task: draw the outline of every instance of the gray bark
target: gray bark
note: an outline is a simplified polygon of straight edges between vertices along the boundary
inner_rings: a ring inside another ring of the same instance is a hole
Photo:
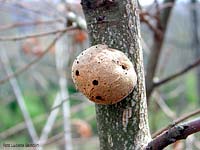
[[[143,62],[143,55],[141,46],[140,41],[140,27],[139,23],[138,12],[136,8],[136,1],[132,0],[82,0],[81,4],[83,8],[87,23],[88,31],[89,32],[91,45],[102,44],[106,44],[110,47],[123,51],[129,58],[133,62],[137,76],[138,80],[137,85],[134,90],[130,95],[120,102],[116,104],[112,105],[96,105],[96,114],[98,131],[100,142],[100,150],[141,150],[149,142],[150,138],[147,115],[146,97],[145,90],[145,84]]]

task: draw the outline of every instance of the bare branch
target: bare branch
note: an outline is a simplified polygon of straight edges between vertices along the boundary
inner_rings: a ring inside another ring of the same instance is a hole
[[[80,93],[76,93],[69,95],[70,96],[69,99],[65,99],[60,102],[59,104],[52,108],[51,108],[50,112],[54,110],[54,109],[58,109],[57,108],[62,106],[64,102],[68,101],[70,98],[76,97],[77,99],[77,96],[81,96],[81,100],[85,99],[85,97]],[[85,104],[86,102],[87,104],[85,105],[89,105],[88,106],[92,104],[93,103],[91,103],[87,101],[86,100],[83,104],[83,106],[81,104],[79,105],[74,106],[71,111],[72,112],[76,111],[73,109],[77,109],[75,110],[77,111],[83,107]]]
[[[181,125],[175,126],[169,129],[165,132],[158,136],[150,142],[146,148],[146,150],[157,150],[162,149],[171,144],[179,140],[184,139],[185,139],[190,135],[200,131],[200,118],[197,119],[191,122],[185,123]]]
[[[155,137],[159,135],[166,130],[180,123],[181,122],[185,121],[185,120],[194,116],[198,114],[200,114],[200,109],[197,110],[188,114],[186,114],[178,118],[174,121],[172,122],[174,123],[170,124],[162,129],[161,129],[155,133],[154,133],[152,137],[154,138]]]
[[[21,131],[24,131],[22,130],[26,129],[26,125],[25,122],[21,122],[12,127],[0,133],[0,139],[3,140],[13,135],[15,135]],[[45,119],[45,115],[44,114],[39,116],[38,116],[35,118],[33,118],[33,122],[37,124],[41,122]]]
[[[173,7],[174,6],[174,2],[168,2],[166,3],[165,3],[161,5],[160,6],[158,10],[159,11],[161,11],[169,7]]]
[[[3,31],[14,28],[26,26],[40,25],[49,24],[60,22],[62,22],[62,20],[60,19],[54,19],[56,20],[51,20],[43,21],[39,20],[31,22],[19,22],[5,25],[1,25],[0,27],[0,31],[2,31],[3,29]]]
[[[20,89],[17,82],[16,78],[11,78],[13,79],[9,79],[11,85],[13,89],[14,95],[15,93],[16,99],[17,101],[21,111],[24,118],[25,123],[31,138],[34,144],[35,143],[36,143],[38,139],[38,137],[32,121],[29,113],[26,107],[24,100],[24,98]],[[5,70],[7,74],[12,74],[12,71],[10,65],[9,60],[5,52],[3,51],[5,50],[1,50],[1,54],[0,56],[2,60],[4,67]]]
[[[43,52],[43,53],[31,62],[25,66],[17,70],[15,73],[11,74],[10,74],[5,78],[1,80],[0,79],[0,84],[2,84],[9,80],[9,79],[17,76],[29,69],[29,68],[35,64],[42,58],[46,55],[44,54],[47,54],[54,45],[59,38],[67,31],[76,29],[76,27],[68,27],[70,28],[66,28],[60,35],[55,38],[52,42]]]
[[[153,93],[153,97],[155,97],[155,100],[158,105],[159,105],[161,109],[165,114],[167,116],[171,119],[175,119],[176,113],[170,109],[163,99],[158,91],[154,91]]]
[[[150,21],[143,16],[141,14],[140,17],[141,22],[143,22],[155,33],[153,34],[157,34],[155,35],[159,37],[164,36],[161,34],[163,34],[161,30],[160,30],[150,23]]]
[[[157,25],[157,29],[161,30],[162,32],[161,36],[155,33],[154,36],[154,41],[148,61],[146,78],[147,100],[150,96],[153,90],[153,79],[155,75],[158,62],[159,57],[161,52],[162,47],[165,35],[168,22],[170,15],[171,12],[174,5],[175,0],[165,0],[164,3],[164,4],[168,2],[173,2],[173,6],[171,7],[169,7],[163,10],[162,14],[160,14],[159,7],[160,6],[156,5],[157,10],[156,13],[157,17],[158,15]]]
[[[0,133],[0,137],[1,141],[3,139],[5,139],[13,135],[15,135],[19,132],[24,130],[26,127],[25,123],[23,122],[20,123],[8,129],[7,130]],[[83,103],[73,106],[71,110],[71,114],[72,112],[73,114],[78,112],[86,108],[86,107],[94,105],[94,104],[87,101],[84,101]],[[47,116],[43,114],[43,115],[37,117],[33,119],[33,122],[37,124],[41,123],[46,117]],[[61,106],[63,105],[59,104],[55,107],[53,107],[51,111],[55,110],[56,109]],[[72,96],[71,94],[70,96]]]
[[[38,15],[42,15],[48,17],[58,18],[59,17],[63,19],[63,23],[65,19],[63,16],[62,16],[55,14],[54,11],[48,11],[50,12],[44,11],[44,8],[43,10],[35,9],[31,7],[28,5],[26,4],[28,3],[22,2],[15,2],[13,6],[18,7],[18,8],[23,9],[30,12],[34,13]]]
[[[65,73],[65,66],[68,64],[70,55],[66,56],[66,54],[70,52],[68,50],[71,45],[70,41],[71,41],[67,35],[62,38],[56,43],[56,65],[57,71],[59,75],[59,80],[60,92],[59,90],[60,97],[62,101],[68,99],[69,99],[69,94],[67,90],[67,84],[68,84],[64,71]],[[72,141],[71,132],[71,128],[70,123],[71,125],[70,115],[71,117],[70,110],[70,101],[64,101],[62,107],[63,120],[64,136],[65,146],[65,150],[72,150]],[[65,46],[65,43],[67,43],[68,47]]]
[[[55,110],[51,111],[50,115],[49,115],[45,125],[42,131],[40,138],[38,142],[39,145],[41,146],[45,143],[48,138],[48,136],[50,132],[51,131],[54,124],[55,120],[58,115],[59,109],[53,109]],[[60,94],[59,92],[56,96],[55,101],[54,99],[53,107],[54,107],[59,104],[61,100],[60,95]]]
[[[48,140],[44,145],[52,144],[53,143],[59,140],[64,137],[64,133],[62,132],[60,133],[59,133],[48,139]]]
[[[28,38],[39,37],[46,36],[52,34],[60,33],[65,32],[70,30],[74,30],[78,28],[76,27],[68,27],[70,28],[59,29],[52,31],[40,33],[33,34],[20,36],[8,37],[0,37],[0,41],[12,41],[23,40]]]
[[[162,85],[172,80],[177,78],[178,77],[182,76],[183,75],[189,71],[193,69],[199,65],[200,65],[200,58],[196,60],[196,61],[189,65],[187,67],[180,71],[162,80],[154,83],[154,87],[153,85],[154,88]]]

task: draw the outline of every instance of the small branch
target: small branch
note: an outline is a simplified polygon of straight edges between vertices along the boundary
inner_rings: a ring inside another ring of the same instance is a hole
[[[8,129],[7,129],[0,133],[0,137],[1,141],[5,140],[11,136],[19,134],[19,132],[20,132],[26,129],[26,125],[25,122],[21,122],[17,124],[16,125],[11,127]],[[33,119],[33,123],[38,124],[42,122],[45,118],[45,117],[44,113],[43,115],[38,116],[34,118]]]
[[[159,135],[163,132],[171,127],[172,127],[180,123],[181,122],[185,121],[185,120],[194,116],[198,114],[200,114],[200,109],[197,110],[192,112],[188,114],[186,114],[178,118],[174,121],[172,122],[174,123],[170,124],[162,129],[153,134],[152,138],[153,137],[154,138]]]
[[[31,7],[29,6],[31,5],[26,5],[29,3],[18,2],[16,2],[12,5],[20,9],[24,9],[25,10],[36,14],[41,16],[42,15],[46,17],[58,18],[59,17],[63,19],[64,20],[63,16],[58,15],[54,13],[54,11],[49,12],[45,11],[44,10],[46,9],[40,10],[42,9],[35,9]]]
[[[70,37],[66,35],[66,36],[60,39],[56,44],[56,65],[57,71],[59,75],[59,80],[60,92],[59,92],[61,100],[64,101],[62,107],[63,120],[64,136],[65,146],[65,150],[72,150],[72,143],[71,128],[70,123],[71,125],[70,115],[71,117],[70,106],[70,101],[65,101],[63,100],[69,99],[69,94],[67,89],[68,83],[65,74],[62,73],[65,72],[65,68],[67,65],[69,61],[69,54],[66,58],[66,54],[70,52],[68,50],[71,46]],[[66,42],[68,46],[68,47],[65,46]]]
[[[33,143],[36,143],[38,139],[38,137],[34,126],[29,113],[25,104],[25,101],[19,86],[17,82],[16,78],[11,78],[13,79],[9,79],[11,86],[16,97],[16,99],[18,103],[20,109],[24,118],[24,119],[26,126],[27,129]],[[12,74],[12,69],[11,69],[9,60],[5,52],[3,51],[5,50],[2,50],[0,56],[2,60],[3,64],[3,65],[7,74]]]
[[[48,139],[48,141],[43,145],[48,145],[54,143],[64,137],[64,133],[62,132],[60,133],[59,133]]]
[[[153,79],[155,75],[158,63],[159,57],[161,53],[162,49],[162,47],[164,40],[168,23],[169,18],[172,10],[174,6],[173,4],[173,6],[166,9],[164,9],[162,13],[160,13],[158,4],[156,4],[156,8],[157,10],[155,16],[156,14],[158,18],[157,23],[157,29],[161,30],[162,32],[162,36],[158,36],[157,34],[154,34],[154,41],[151,49],[152,49],[151,53],[150,53],[147,65],[146,78],[146,90],[147,100],[149,100],[149,96],[150,97],[153,90]],[[175,0],[164,0],[163,4],[167,3],[168,1],[170,2],[174,2]]]
[[[169,129],[165,132],[154,139],[150,142],[146,148],[146,150],[157,150],[162,149],[171,144],[179,140],[185,139],[190,135],[200,131],[200,118],[197,118],[199,119],[177,126],[175,126]]]
[[[18,133],[23,131],[26,127],[26,124],[23,122],[20,123],[0,133],[0,139],[3,140],[10,137],[10,136],[18,134]],[[72,107],[71,112],[73,114],[77,113],[82,110],[85,109],[86,109],[86,107],[94,105],[93,103],[90,103],[86,101],[83,102],[83,103],[76,105]],[[38,124],[45,120],[46,119],[46,115],[44,114],[42,115],[37,117],[33,119],[33,122],[37,124]],[[59,107],[53,107],[51,111],[53,111]],[[49,114],[51,113],[50,111]],[[60,105],[59,108],[61,105],[59,104]]]
[[[51,108],[50,112],[51,114],[51,110],[52,111],[60,107],[64,104],[64,102],[68,101],[70,99],[63,99],[65,100],[61,100],[61,102],[57,105]]]
[[[57,109],[57,108],[62,106],[64,102],[68,101],[70,99],[75,97],[76,99],[77,97],[80,93],[75,93],[70,95],[69,94],[69,99],[65,99],[60,102],[59,104],[52,108],[51,108],[49,113],[55,109]],[[84,103],[73,107],[72,108],[71,112],[76,111],[72,109],[76,109],[77,112],[80,108],[81,111],[81,109],[84,105],[85,107],[85,103],[88,103],[86,105],[89,105],[88,106],[92,104],[93,103],[89,103],[88,101],[84,101]],[[82,96],[81,99],[82,100],[84,100],[84,98],[81,94],[80,96]]]
[[[40,59],[44,57],[45,53],[46,55],[54,45],[59,38],[67,31],[73,30],[77,28],[75,27],[71,27],[67,28],[59,35],[55,38],[49,46],[45,49],[43,53],[31,62],[25,66],[17,70],[15,73],[11,74],[10,74],[5,78],[1,80],[0,79],[0,84],[2,84],[8,81],[9,79],[17,76],[29,69],[32,65],[36,64]]]
[[[59,109],[53,109],[55,110],[51,111],[50,115],[49,115],[45,125],[43,129],[39,140],[38,143],[40,146],[43,146],[46,141],[47,141],[49,133],[50,133],[54,124],[55,120],[58,115]],[[60,94],[59,92],[56,96],[55,101],[54,99],[53,107],[54,107],[59,104],[61,100]]]
[[[146,24],[154,33],[157,37],[162,37],[163,35],[162,31],[157,28],[153,25],[152,25],[148,19],[147,20],[143,14],[140,14],[140,21]]]
[[[26,26],[41,25],[48,24],[48,25],[53,23],[62,22],[62,20],[61,19],[57,19],[55,20],[41,21],[40,20],[31,22],[20,22],[4,25],[0,26],[0,31],[2,31],[3,29],[3,31],[14,28]]]
[[[168,2],[166,3],[165,3],[161,5],[160,6],[158,10],[156,11],[161,11],[167,8],[172,7],[174,6],[174,2]]]
[[[69,28],[59,29],[52,31],[47,32],[39,33],[28,35],[19,36],[9,37],[0,37],[0,41],[12,41],[23,40],[28,38],[39,37],[46,36],[52,34],[60,33],[65,32],[70,30],[74,30],[78,28],[76,27],[71,27]]]
[[[162,80],[154,83],[154,87],[153,85],[154,88],[164,84],[183,75],[189,71],[193,69],[199,65],[200,65],[200,58],[196,60],[196,61],[189,65],[187,67],[180,71]]]
[[[153,93],[153,97],[155,97],[155,99],[156,103],[160,106],[161,110],[165,113],[165,115],[171,119],[175,119],[176,113],[170,109],[163,99],[158,91],[156,91]]]

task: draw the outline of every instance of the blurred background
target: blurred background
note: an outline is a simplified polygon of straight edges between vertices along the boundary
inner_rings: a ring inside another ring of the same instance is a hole
[[[45,149],[70,149],[72,146],[74,150],[98,150],[99,146],[95,115],[95,109],[94,104],[90,102],[80,93],[75,88],[71,78],[71,68],[74,58],[83,50],[89,47],[89,41],[82,9],[79,0],[0,0],[0,108],[0,145],[2,149],[4,143],[15,144],[21,144],[32,143],[39,144]],[[156,81],[163,79],[185,68],[200,57],[199,29],[200,11],[200,3],[196,0],[176,0],[167,23],[167,28],[164,34],[164,39],[154,79]],[[176,118],[200,108],[200,68],[196,67],[185,74],[155,89],[148,99],[149,122],[151,134],[173,122]],[[141,20],[141,31],[145,70],[148,64],[148,59],[151,52],[151,46],[156,42],[152,28],[147,24],[156,25],[155,20],[150,17],[156,14],[157,6],[160,5],[160,13],[162,13],[162,7],[173,7],[170,3],[163,4],[163,1],[146,0],[138,0],[142,17],[147,12],[152,15],[147,15],[148,22]],[[178,142],[167,148],[176,150],[181,149],[200,149],[200,134],[194,134],[184,141]],[[80,27],[70,29],[73,25]]]

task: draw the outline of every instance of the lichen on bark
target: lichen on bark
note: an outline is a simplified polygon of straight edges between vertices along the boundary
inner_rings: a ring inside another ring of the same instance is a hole
[[[143,57],[142,50],[140,42],[140,29],[139,23],[138,12],[136,8],[136,2],[133,0],[82,0],[81,2],[84,12],[87,23],[88,31],[90,38],[91,45],[102,44],[106,44],[110,47],[120,50],[126,54],[132,62],[133,64],[138,78],[137,85],[132,93],[119,103],[112,105],[96,105],[96,114],[98,131],[100,142],[100,149],[105,150],[131,150],[136,149],[140,150],[149,142],[150,138],[147,115],[147,111],[144,78]]]

